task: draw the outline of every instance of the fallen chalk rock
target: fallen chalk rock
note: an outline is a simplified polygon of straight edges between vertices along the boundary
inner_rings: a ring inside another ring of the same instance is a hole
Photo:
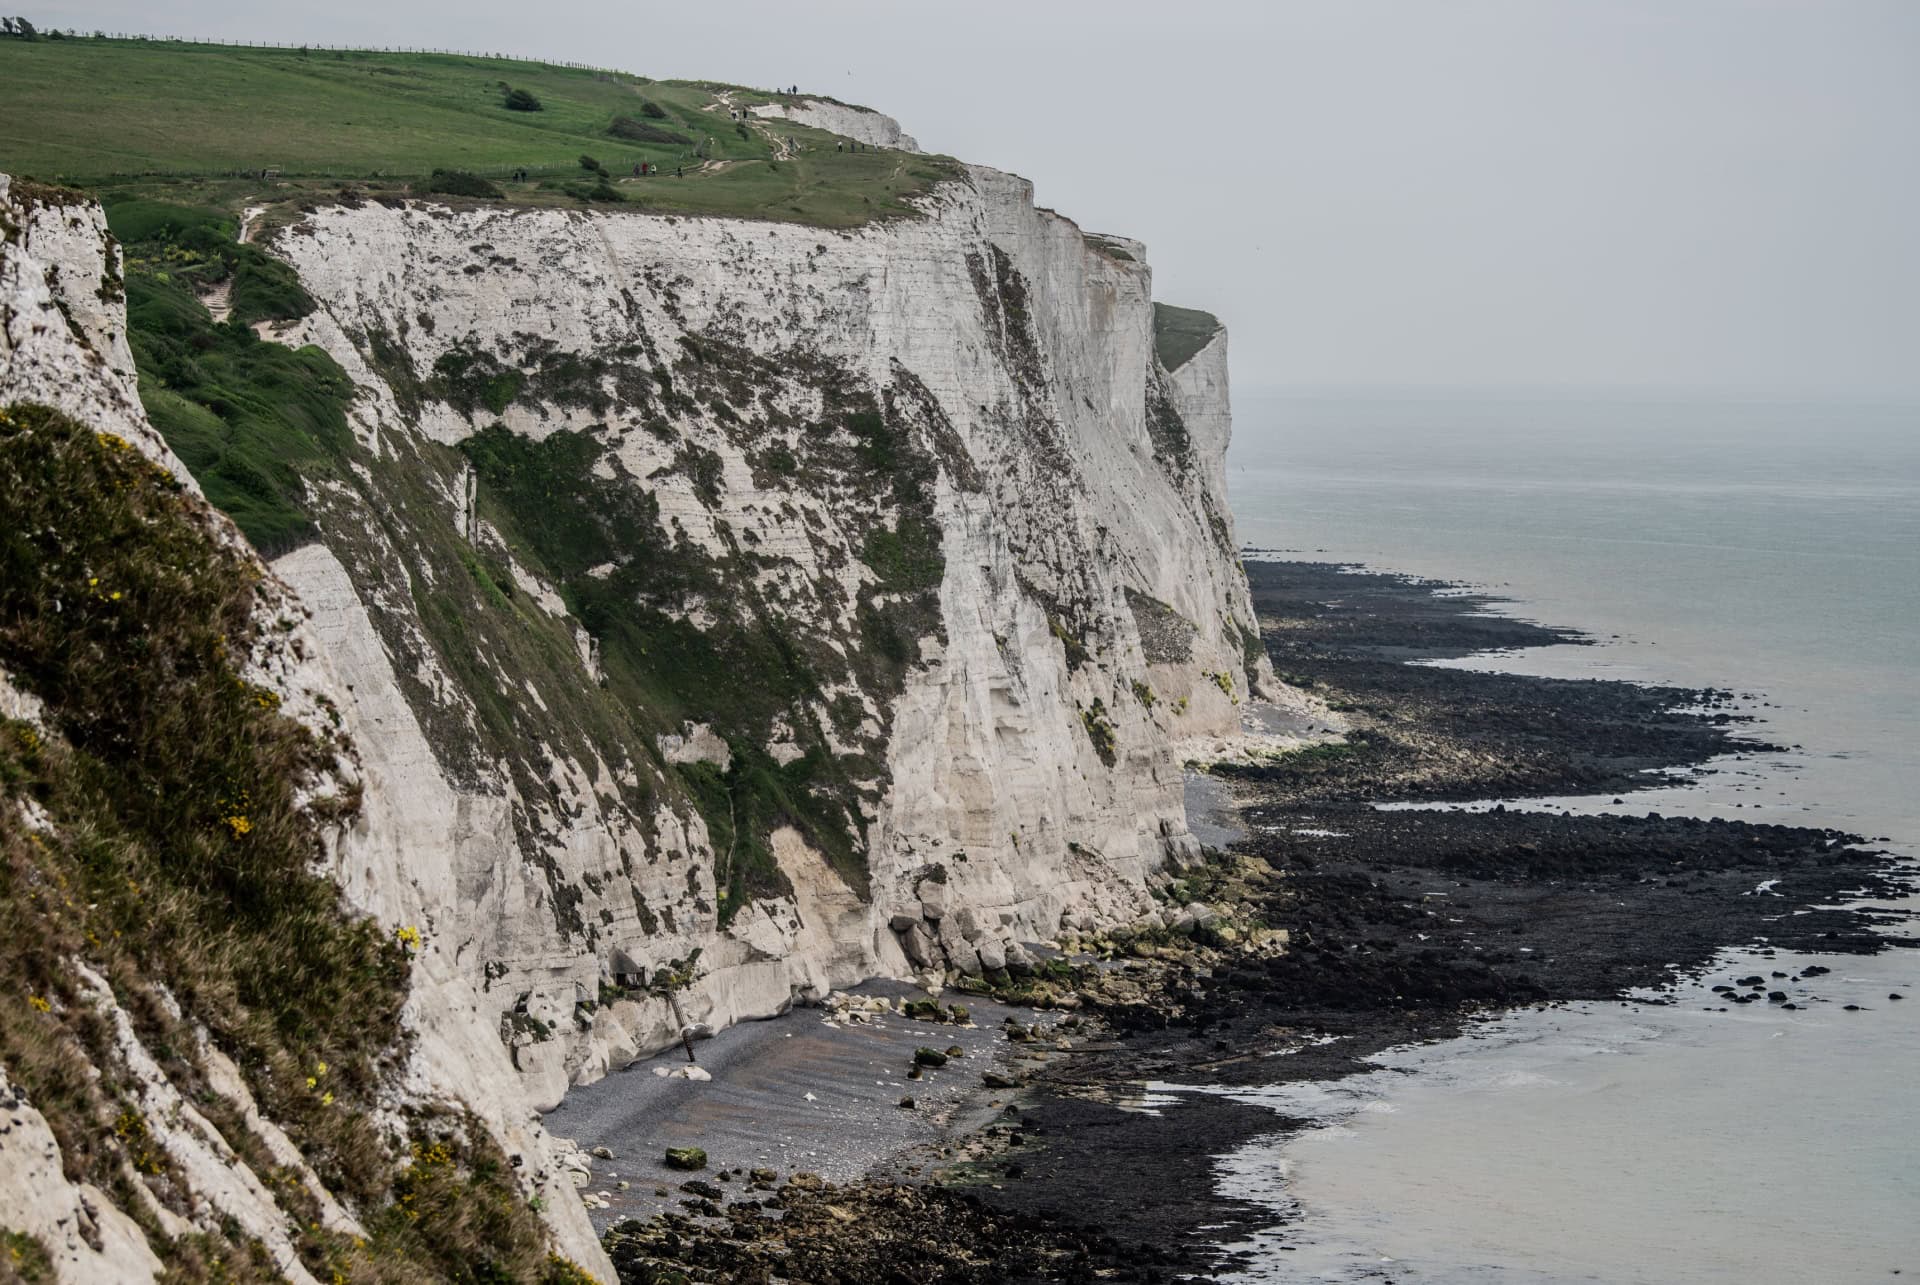
[[[910,962],[917,968],[931,968],[937,963],[937,943],[924,923],[914,919],[902,935],[902,947]]]
[[[945,916],[947,908],[947,886],[945,882],[928,879],[921,882],[917,890],[920,896],[922,918],[931,921],[938,921]]]

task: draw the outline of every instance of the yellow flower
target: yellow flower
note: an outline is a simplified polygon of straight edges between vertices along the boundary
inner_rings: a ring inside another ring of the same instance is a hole
[[[324,1076],[328,1070],[328,1065],[325,1061],[321,1061],[316,1064],[315,1074],[319,1076]]]
[[[416,926],[408,925],[395,930],[398,942],[410,951],[419,950],[421,943],[421,936]]]
[[[253,823],[246,815],[235,814],[224,817],[224,823],[230,827],[233,837],[238,838],[249,833],[253,827]]]
[[[334,1095],[330,1092],[325,1092],[321,1098],[321,1104],[325,1107],[332,1107],[334,1100]]]
[[[318,1082],[316,1077],[310,1076],[306,1078],[306,1087],[310,1090],[316,1089]]]
[[[42,1013],[49,1012],[51,1008],[50,1001],[40,996],[35,995],[29,997],[29,1004],[35,1010]]]

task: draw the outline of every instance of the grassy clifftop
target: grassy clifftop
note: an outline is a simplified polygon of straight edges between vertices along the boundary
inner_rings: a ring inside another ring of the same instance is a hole
[[[1159,303],[1154,303],[1154,334],[1156,350],[1162,364],[1169,371],[1176,370],[1197,355],[1223,327],[1218,318],[1208,312]]]
[[[341,183],[420,188],[435,170],[464,171],[490,179],[506,201],[547,204],[622,200],[652,210],[768,218],[844,227],[908,210],[905,200],[956,171],[952,161],[908,153],[836,150],[834,135],[782,121],[733,120],[729,111],[775,101],[776,94],[703,82],[667,81],[524,61],[455,55],[275,49],[85,38],[0,42],[0,169],[108,192],[167,193],[229,206],[263,194],[336,190]],[[515,110],[506,103],[515,90],[529,94],[539,110]],[[611,181],[580,167],[583,154],[602,163]],[[642,162],[660,171],[657,177],[632,177]]]

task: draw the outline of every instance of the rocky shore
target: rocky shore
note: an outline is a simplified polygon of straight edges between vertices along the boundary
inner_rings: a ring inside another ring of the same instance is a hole
[[[1034,974],[938,999],[968,1006],[958,1058],[917,1072],[946,1082],[914,1139],[887,1130],[897,1149],[877,1165],[852,1123],[882,1111],[910,1115],[917,1048],[946,1057],[935,1031],[952,1016],[901,995],[836,1000],[837,1010],[789,1015],[814,1027],[885,1026],[888,1065],[819,1164],[776,1170],[715,1153],[712,1173],[647,1183],[654,1205],[610,1224],[606,1242],[626,1284],[689,1280],[950,1281],[1168,1280],[1230,1269],[1228,1247],[1272,1217],[1214,1194],[1211,1157],[1289,1121],[1212,1095],[1184,1095],[1178,1111],[1155,1111],[1153,1083],[1249,1085],[1339,1077],[1385,1047],[1452,1036],[1476,1015],[1516,1005],[1610,998],[1703,967],[1722,945],[1866,953],[1889,943],[1870,912],[1830,909],[1854,896],[1892,894],[1901,878],[1888,858],[1835,831],[1630,814],[1627,794],[1658,769],[1762,750],[1731,694],[1512,676],[1409,663],[1578,638],[1491,612],[1489,600],[1448,587],[1306,563],[1249,562],[1248,573],[1274,667],[1339,710],[1353,728],[1344,742],[1210,771],[1238,802],[1245,838],[1160,886],[1165,912],[1123,932],[1064,939]],[[1617,793],[1620,814],[1579,816],[1514,809],[1378,810],[1375,803]],[[773,1132],[800,1092],[760,1103],[749,1090],[737,1108]],[[1728,1002],[1766,1002],[1750,988]]]

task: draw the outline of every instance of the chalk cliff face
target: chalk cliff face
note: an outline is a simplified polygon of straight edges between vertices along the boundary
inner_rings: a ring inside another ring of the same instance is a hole
[[[894,118],[868,109],[826,100],[804,98],[794,101],[780,101],[754,106],[750,110],[761,119],[784,119],[823,130],[878,148],[916,152],[921,151],[915,139],[905,133]]]
[[[1277,691],[1257,645],[1222,486],[1228,419],[1224,331],[1173,372],[1157,361],[1144,250],[1036,209],[1025,181],[979,167],[927,199],[923,216],[841,232],[778,223],[414,204],[319,207],[263,241],[296,269],[319,308],[273,337],[325,348],[355,379],[357,456],[311,489],[322,540],[277,559],[275,569],[304,599],[357,712],[368,779],[365,824],[340,848],[340,875],[360,903],[422,921],[480,991],[537,1103],[668,1041],[684,1019],[723,1025],[874,974],[995,967],[1071,919],[1137,915],[1147,874],[1196,852],[1182,809],[1182,756],[1238,737],[1243,700]],[[691,981],[669,1001],[659,981]]]
[[[104,215],[96,206],[28,188],[17,190],[10,175],[0,175],[0,324],[0,367],[8,400],[31,400],[59,408],[106,431],[118,433],[193,486],[184,469],[146,419],[135,388],[134,362],[127,340],[119,260],[106,229]]]
[[[164,1269],[151,1237],[188,1238],[204,1234],[256,1242],[289,1281],[314,1281],[288,1237],[306,1216],[349,1238],[363,1234],[360,1225],[254,1095],[245,1076],[171,997],[163,999],[199,1041],[196,1051],[150,1047],[123,1005],[126,993],[77,956],[65,961],[66,982],[106,1027],[112,1064],[93,1067],[125,1104],[120,1129],[135,1119],[152,1151],[141,1169],[177,1185],[163,1202],[130,1169],[115,1192],[69,1176],[75,1163],[33,1102],[0,1066],[0,1225],[38,1240],[59,1280],[79,1282],[152,1280]],[[190,497],[198,489],[142,411],[126,336],[119,253],[98,206],[67,193],[16,183],[0,173],[0,404],[33,403],[55,407],[94,431],[113,435],[174,475]],[[380,1104],[396,1133],[403,1117],[470,1113],[503,1154],[513,1157],[521,1192],[543,1206],[558,1251],[608,1281],[614,1278],[572,1187],[549,1157],[547,1140],[517,1084],[492,1011],[455,959],[428,940],[413,962],[403,1020],[407,1044]],[[321,641],[339,627],[325,615],[312,622],[285,586],[268,576],[259,587],[256,612],[271,639],[251,655],[244,674],[276,706],[313,728],[327,727],[341,749],[332,779],[309,786],[330,793],[372,784],[356,760],[355,737],[378,735],[377,708],[354,698]],[[362,818],[349,846],[387,856],[397,885],[400,871],[447,855],[433,850],[393,856],[405,842],[392,811],[380,809]],[[419,923],[434,909],[419,895],[349,886],[350,906],[374,913],[389,932]],[[49,711],[0,667],[0,718],[17,720],[44,738],[59,735]],[[21,822],[51,840],[56,824],[30,802],[0,796],[0,807],[24,813],[0,817],[0,835]],[[195,503],[195,517],[212,539],[253,559],[229,521]],[[251,1140],[265,1152],[236,1153]]]
[[[262,336],[325,350],[352,379],[351,444],[306,470],[304,508],[320,537],[274,557],[269,608],[290,632],[250,674],[297,716],[352,745],[339,768],[360,806],[326,856],[351,905],[420,938],[411,980],[404,1099],[472,1110],[545,1203],[561,1250],[593,1270],[606,1268],[528,1110],[673,1039],[686,1021],[725,1025],[872,975],[997,972],[1069,923],[1131,919],[1148,908],[1147,877],[1198,853],[1184,819],[1182,762],[1236,745],[1246,701],[1285,698],[1258,645],[1223,490],[1229,416],[1224,330],[1171,370],[1158,357],[1145,250],[1036,208],[1023,179],[978,167],[923,198],[921,214],[845,232],[757,221],[342,200],[260,230],[256,240],[293,267],[316,308]],[[186,476],[139,408],[118,296],[116,257],[97,209],[12,202],[0,275],[0,401],[49,401]],[[810,102],[811,121],[889,148],[912,145],[886,117]],[[245,1191],[219,1206],[272,1246],[273,1198]],[[142,1271],[136,1229],[95,1239]]]

